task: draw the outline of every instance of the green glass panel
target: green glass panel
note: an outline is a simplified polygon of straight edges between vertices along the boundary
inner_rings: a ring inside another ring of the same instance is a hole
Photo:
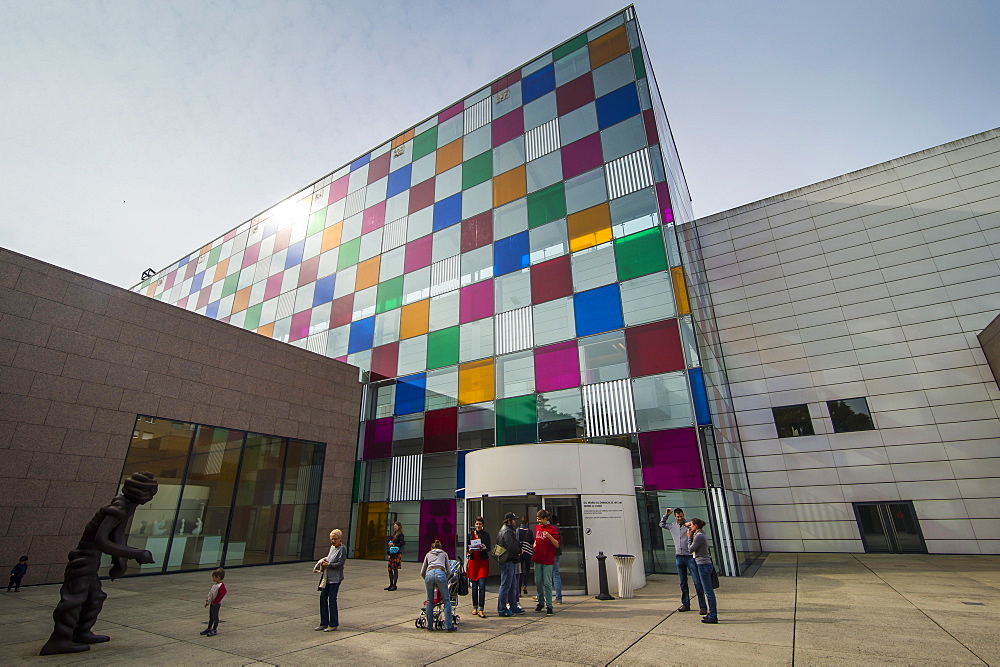
[[[362,473],[362,461],[356,461],[354,471],[354,479],[352,495],[352,503],[356,503],[359,502]]]
[[[325,207],[311,214],[307,230],[307,237],[321,231],[325,228],[327,212],[327,207]]]
[[[239,276],[240,272],[236,270],[236,272],[226,277],[224,283],[222,293],[220,298],[224,298],[233,294],[237,291]]]
[[[584,33],[556,48],[553,52],[553,59],[558,60],[568,55],[587,44],[587,35]]]
[[[221,245],[214,248],[210,251],[208,261],[207,268],[214,266],[218,263],[220,255],[221,255],[222,247]]]
[[[247,309],[244,321],[243,328],[249,330],[254,330],[259,327],[260,318],[263,304],[258,304]]]
[[[537,441],[536,412],[536,398],[534,394],[504,399],[496,401],[496,446],[526,443],[532,443]]]
[[[427,369],[440,368],[457,364],[459,360],[459,327],[455,326],[446,329],[430,332],[427,336]]]
[[[539,191],[528,195],[527,201],[529,226],[534,228],[567,216],[566,202],[563,181]]]
[[[356,238],[341,245],[339,251],[337,269],[342,270],[358,263],[360,250],[360,238]]]
[[[488,180],[492,177],[492,151],[487,151],[464,162],[462,166],[462,188],[467,189],[484,182]]]
[[[403,294],[403,285],[404,277],[400,276],[378,284],[377,290],[376,313],[381,313],[401,307]]]
[[[414,161],[435,151],[437,147],[437,137],[438,127],[436,126],[415,137],[413,141],[412,158]]]
[[[656,272],[666,270],[667,266],[665,249],[660,230],[657,226],[613,241],[619,281],[623,281]]]
[[[636,48],[632,50],[634,66],[637,80],[646,76],[646,72],[644,62],[640,48]]]

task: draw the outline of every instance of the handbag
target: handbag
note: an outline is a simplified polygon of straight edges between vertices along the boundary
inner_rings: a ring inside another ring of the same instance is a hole
[[[718,589],[720,586],[720,581],[717,573],[714,567],[711,574],[711,581],[713,589]]]
[[[492,547],[491,553],[497,560],[499,564],[505,563],[509,556],[508,550],[504,547],[498,543]]]

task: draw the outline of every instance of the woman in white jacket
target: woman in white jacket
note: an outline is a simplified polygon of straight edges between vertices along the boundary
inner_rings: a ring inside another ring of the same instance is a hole
[[[439,590],[443,599],[447,631],[452,632],[456,630],[452,615],[451,597],[448,588],[448,578],[447,574],[448,562],[448,555],[443,550],[441,540],[434,540],[430,550],[425,556],[420,573],[424,577],[427,599],[427,613],[428,619],[432,618],[431,609],[433,605],[435,589]],[[434,630],[434,622],[428,622],[428,630]]]
[[[321,571],[323,575],[320,585],[320,624],[315,630],[328,632],[337,630],[339,623],[337,597],[342,580],[347,554],[346,548],[343,544],[343,537],[341,529],[334,529],[330,534],[331,547],[328,555],[317,563],[315,570]]]

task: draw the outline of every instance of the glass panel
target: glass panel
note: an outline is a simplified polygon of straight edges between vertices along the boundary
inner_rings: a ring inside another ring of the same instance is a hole
[[[531,305],[531,276],[529,270],[523,270],[494,279],[495,299],[496,312],[503,312]]]
[[[491,247],[485,246],[462,254],[461,259],[461,274],[460,279],[461,285],[465,286],[485,280],[493,276],[493,256]]]
[[[493,233],[495,239],[501,239],[523,231],[528,228],[528,208],[526,199],[520,199],[505,206],[493,210]]]
[[[257,434],[248,434],[241,468],[231,529],[226,550],[225,566],[269,563],[280,489],[281,475],[285,450],[285,439]]]
[[[456,482],[457,472],[457,457],[453,454],[438,454],[423,457],[423,462],[421,488],[421,494],[424,499],[454,499],[457,486]],[[454,552],[450,551],[448,556],[452,556]],[[454,430],[451,436],[454,437]]]
[[[702,488],[705,484],[699,454],[697,431],[693,428],[678,428],[669,430],[639,433],[639,448],[642,467],[642,481],[647,490],[660,490]]]
[[[605,162],[609,162],[634,152],[646,146],[646,133],[642,115],[637,115],[627,120],[602,131],[601,136],[602,149]]]
[[[373,342],[375,346],[385,345],[399,340],[400,320],[401,310],[397,309],[376,316],[375,323],[375,330]]]
[[[686,375],[683,371],[667,374],[650,376],[633,380],[633,393],[635,404],[638,431],[662,430],[694,425]]]
[[[464,136],[463,143],[463,156],[466,162],[477,156],[481,156],[484,152],[489,150],[492,144],[491,131],[491,127],[487,125]],[[496,104],[493,108],[496,109]]]
[[[563,147],[561,155],[563,166],[563,173],[565,178],[569,179],[601,167],[603,161],[601,144],[599,134],[591,134],[573,143]]]
[[[391,456],[405,456],[423,453],[424,413],[420,413],[404,415],[395,417],[393,425]]]
[[[397,371],[398,375],[405,375],[422,372],[427,368],[426,364],[427,348],[427,336],[423,335],[412,338],[406,340],[400,341],[398,354]]]
[[[383,559],[385,550],[385,536],[389,522],[388,502],[358,502],[355,539],[352,541],[354,558]]]
[[[866,398],[844,399],[826,402],[831,417],[835,433],[870,430],[875,428],[867,402]]]
[[[528,163],[526,169],[527,191],[532,193],[561,181],[563,176],[561,151],[555,150]]]
[[[549,301],[533,307],[533,328],[535,345],[544,345],[573,338],[575,334],[575,317],[573,300],[570,296]]]
[[[772,411],[779,438],[815,435],[807,404],[801,404],[788,406],[773,407]]]
[[[580,386],[579,360],[576,341],[569,341],[534,349],[535,381],[536,391],[543,392],[555,391]]]
[[[665,320],[627,329],[625,333],[627,342],[631,375],[634,377],[662,373],[684,369],[685,362],[680,342],[680,336],[676,320]]]
[[[531,269],[532,278],[531,285],[531,294],[532,302],[536,304],[546,302],[558,298],[573,295],[573,281],[570,257],[564,255],[543,263],[534,265]]]
[[[567,181],[565,185],[566,205],[568,213],[575,213],[592,207],[606,201],[608,197],[603,169],[597,169]]]
[[[628,366],[624,332],[619,331],[589,337],[579,340],[580,364],[583,384],[589,384],[622,379],[628,377]]]
[[[524,112],[524,131],[528,131],[545,123],[557,116],[557,104],[555,92],[551,92],[538,99],[523,106]]]
[[[596,108],[595,103],[590,103],[565,115],[561,116],[559,120],[560,140],[562,145],[565,146],[598,131]]]
[[[479,404],[459,406],[458,421],[458,448],[464,450],[477,449],[494,445],[494,424],[495,420],[494,405],[491,401]]]
[[[529,231],[529,238],[530,262],[534,265],[565,254],[569,252],[568,234],[565,220],[559,220]]]
[[[596,96],[602,96],[636,79],[632,61],[632,54],[628,53],[619,57],[607,64],[593,71],[593,79]]]
[[[666,253],[661,234],[659,228],[652,228],[622,238],[616,239],[614,243],[618,277],[621,282],[640,276],[667,269]]]
[[[428,411],[425,415],[423,441],[423,453],[428,453],[454,451],[457,446],[457,407],[450,407],[437,410]],[[426,458],[423,463],[426,465]]]
[[[530,254],[528,233],[526,231],[494,242],[494,269],[495,275],[500,276],[528,267]]]
[[[365,417],[366,420],[376,419],[391,416],[393,412],[393,402],[395,391],[395,382],[389,382],[376,385],[375,383],[369,386],[369,400],[368,413]]]
[[[908,503],[888,503],[888,514],[898,549],[902,553],[926,553],[921,536],[918,522],[914,514],[912,505]]]
[[[403,293],[403,304],[409,304],[423,299],[427,299],[430,295],[430,268],[429,266],[404,274]]]
[[[640,113],[641,109],[635,84],[630,83],[597,99],[596,102],[599,128],[604,129]]]
[[[461,250],[461,227],[456,225],[437,232],[433,234],[432,262],[436,262],[459,254]]]
[[[657,203],[653,189],[644,189],[616,199],[610,203],[610,210],[612,221],[612,227],[615,238],[619,238],[639,231],[657,226],[657,219],[656,215]]]
[[[497,446],[535,442],[537,438],[536,409],[536,397],[531,394],[496,401]]]
[[[460,404],[471,404],[492,401],[494,397],[494,366],[493,359],[484,359],[484,360],[463,364],[459,368],[459,392],[458,399]]]
[[[425,547],[430,545],[433,540],[440,540],[446,552],[450,555],[455,554],[457,539],[456,514],[456,503],[454,499],[454,489],[452,489],[451,499],[424,500],[419,502],[420,510],[419,522],[420,528],[420,535],[419,544]]]
[[[459,358],[460,362],[465,362],[493,356],[494,319],[490,317],[461,325],[460,332],[460,345]]]
[[[621,300],[617,283],[584,292],[578,293],[574,297],[577,336],[582,337],[615,329],[619,329],[624,326],[622,317]]]
[[[493,149],[492,153],[493,159],[493,174],[501,174],[525,163],[525,154],[524,137],[521,135]]]
[[[538,441],[568,440],[583,438],[585,433],[584,426],[584,416],[581,396],[578,389],[569,389],[543,394],[537,394]]]
[[[424,409],[426,388],[426,375],[422,373],[399,378],[396,384],[395,409],[395,414],[400,415],[420,412]]]
[[[273,562],[309,560],[313,555],[319,504],[325,446],[319,444],[289,439],[287,461],[282,489]]]
[[[496,357],[496,389],[498,398],[503,398],[525,394],[530,394],[534,392],[534,358],[531,350],[507,355]]]
[[[559,183],[528,196],[527,203],[527,215],[531,227],[535,228],[566,216],[566,202],[563,184]]]
[[[414,303],[403,306],[400,311],[399,338],[403,340],[424,334],[429,330],[429,317],[430,299],[425,299]]]
[[[891,549],[883,520],[877,504],[856,504],[855,509],[856,515],[860,525],[861,533],[867,553],[889,553]]]
[[[607,204],[600,205],[569,215],[567,219],[571,251],[576,252],[583,249],[611,241],[612,237],[609,212]]]
[[[448,293],[432,297],[430,301],[429,312],[429,327],[431,331],[453,326],[459,324],[459,310],[460,294],[457,290]]]
[[[590,69],[589,52],[586,47],[586,39],[584,36],[583,43],[584,48],[580,48],[565,56],[555,62],[555,77],[557,86],[560,86],[591,70]]]
[[[459,326],[454,326],[448,328],[430,332],[427,337],[428,350],[427,357],[427,368],[431,369],[458,364],[459,348]]]
[[[526,179],[524,166],[522,165],[497,176],[494,177],[493,184],[494,206],[498,207],[515,200],[526,196]]]
[[[620,284],[623,311],[625,324],[630,326],[670,318],[676,316],[675,304],[672,295],[672,285],[668,273],[656,273],[625,282]]]
[[[572,255],[572,273],[574,290],[579,292],[609,284],[615,282],[615,251],[611,243],[606,243],[599,246],[587,248]]]
[[[457,366],[431,371],[427,372],[427,398],[426,407],[427,411],[455,406],[457,402],[458,379]]]

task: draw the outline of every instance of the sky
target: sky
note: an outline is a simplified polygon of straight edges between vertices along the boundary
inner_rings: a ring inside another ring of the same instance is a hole
[[[312,1],[0,0],[0,246],[124,287],[135,285],[146,268],[159,270],[387,140],[625,6],[625,0],[508,0],[490,3],[455,0]],[[999,4],[997,0],[732,1],[716,0],[636,0],[635,6],[698,217],[705,216],[1000,126]]]

